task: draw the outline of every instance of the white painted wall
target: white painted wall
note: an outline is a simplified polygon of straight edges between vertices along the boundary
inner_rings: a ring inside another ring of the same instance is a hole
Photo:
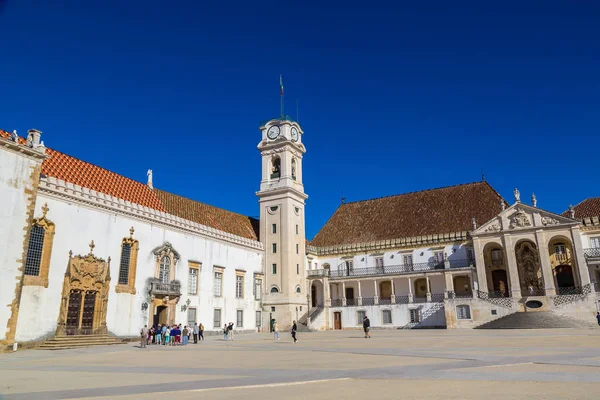
[[[1,147],[0,152],[0,340],[4,340],[6,336],[7,323],[11,313],[10,305],[14,298],[16,285],[22,273],[18,269],[21,264],[16,261],[22,259],[24,238],[26,234],[28,196],[24,191],[33,189],[33,183],[29,179],[35,166],[40,164],[29,158]]]
[[[182,283],[182,295],[177,306],[176,321],[187,325],[187,313],[180,309],[189,297],[191,307],[197,307],[197,321],[203,323],[207,331],[213,330],[213,308],[222,308],[222,322],[236,322],[236,309],[244,309],[244,329],[255,329],[255,311],[260,310],[259,303],[254,301],[253,290],[254,272],[262,272],[262,251],[205,238],[198,235],[161,226],[157,224],[64,200],[40,192],[36,205],[36,215],[40,214],[42,205],[47,202],[50,210],[47,216],[56,226],[49,276],[49,288],[28,286],[23,289],[17,332],[17,341],[29,341],[53,335],[56,328],[64,275],[67,266],[69,249],[75,254],[88,254],[90,240],[95,241],[94,255],[106,259],[111,258],[111,282],[108,300],[107,325],[110,333],[120,336],[137,336],[141,326],[147,323],[149,310],[141,311],[141,305],[146,300],[147,279],[154,276],[156,263],[152,250],[169,241],[181,257],[176,268],[175,278]],[[114,289],[118,282],[118,272],[122,239],[129,236],[129,230],[132,225],[135,229],[134,237],[139,241],[139,248],[136,281],[137,294],[116,293]],[[202,263],[199,279],[199,295],[188,295],[188,260],[198,261]],[[223,298],[213,298],[213,265],[225,268],[223,280]],[[235,299],[235,269],[245,269],[244,299]]]
[[[422,315],[428,310],[433,307],[440,307],[439,303],[425,303],[421,304],[403,304],[368,306],[346,307],[333,307],[329,309],[330,315],[330,323],[333,324],[333,312],[341,312],[342,324],[342,329],[362,329],[362,321],[358,321],[357,314],[358,310],[365,311],[373,328],[399,328],[407,325],[410,321],[410,309],[420,308]],[[445,326],[445,318],[444,309],[443,306],[426,319],[423,320],[419,327],[424,327]],[[383,324],[383,310],[392,310],[392,324]],[[333,329],[333,325],[329,328]]]

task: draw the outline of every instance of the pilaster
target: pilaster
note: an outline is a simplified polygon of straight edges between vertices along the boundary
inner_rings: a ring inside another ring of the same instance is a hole
[[[546,241],[545,233],[541,230],[537,230],[535,233],[536,239],[538,246],[539,257],[541,265],[543,277],[544,277],[544,285],[546,296],[551,296],[556,295],[556,292],[552,267],[550,263],[548,247]]]

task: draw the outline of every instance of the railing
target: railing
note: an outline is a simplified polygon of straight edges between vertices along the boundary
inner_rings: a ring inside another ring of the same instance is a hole
[[[511,297],[494,297],[494,293],[489,293],[477,290],[476,293],[477,297],[480,299],[496,305],[511,309],[513,308],[513,301]]]
[[[583,294],[583,288],[581,287],[560,287],[558,288],[557,289],[557,295],[578,295]]]
[[[504,265],[504,261],[501,259],[497,260],[493,259],[491,261],[492,266],[497,267],[502,267]]]
[[[427,297],[413,297],[413,303],[443,303],[445,298],[444,293],[432,293],[429,301]],[[404,304],[408,304],[410,303],[408,295],[396,295],[394,304],[391,302],[391,298],[379,298],[378,305]],[[361,297],[361,306],[376,306],[374,297]],[[342,299],[331,299],[331,307],[344,307]],[[355,306],[359,306],[358,299],[346,299],[346,304],[344,305],[348,307]]]
[[[332,299],[331,302],[331,307],[340,307],[344,304],[343,303],[342,299]]]
[[[307,275],[309,277],[325,277],[329,275],[329,269],[317,269],[315,270],[308,270]]]
[[[396,295],[395,298],[395,304],[408,304],[409,302],[409,296],[407,295],[401,295],[403,296]]]
[[[600,259],[600,248],[586,248],[588,249],[584,249],[584,255],[586,259]]]
[[[354,306],[358,305],[358,300],[356,299],[346,299],[346,306]]]
[[[570,258],[568,254],[564,253],[554,253],[555,259],[556,261],[561,262],[565,262],[569,260]]]
[[[422,297],[414,296],[413,301],[415,303],[427,303],[427,297]]]
[[[280,116],[266,120],[264,120],[260,121],[259,126],[261,127],[266,125],[269,121],[274,120],[283,121],[296,122],[291,116],[287,115],[282,115],[284,116]]]
[[[375,305],[375,299],[372,297],[363,297],[362,300],[362,305],[365,306]]]
[[[547,295],[545,289],[539,288],[530,288],[528,289],[522,289],[520,294],[524,297],[535,296],[543,296]]]
[[[598,293],[600,293],[600,282],[593,282],[595,292]]]
[[[444,302],[445,298],[444,294],[442,293],[440,294],[431,294],[431,302],[436,303]]]
[[[391,297],[389,298],[381,298],[380,296],[379,300],[379,304],[382,305],[387,305],[392,304],[391,301]]]
[[[321,314],[323,310],[323,306],[322,305],[318,305],[317,307],[312,308],[309,317],[310,322],[314,322],[315,319]]]
[[[330,271],[330,278],[354,277],[378,275],[386,275],[439,270],[461,268],[467,268],[474,267],[475,265],[474,261],[465,259],[463,260],[448,260],[440,262],[436,261],[432,261],[423,263],[417,263],[398,265],[383,266],[362,268],[346,268],[343,263],[337,270],[335,269]]]
[[[591,284],[587,284],[581,287],[558,288],[557,291],[558,295],[553,298],[554,305],[559,306],[570,303],[579,299],[583,298],[587,295],[591,293]]]
[[[463,292],[457,293],[453,291],[448,291],[448,298],[452,299],[471,298],[473,297],[473,295],[470,291],[468,292]]]
[[[155,294],[172,295],[180,296],[181,294],[180,290],[181,286],[180,283],[166,283],[152,282],[150,290],[151,294]]]

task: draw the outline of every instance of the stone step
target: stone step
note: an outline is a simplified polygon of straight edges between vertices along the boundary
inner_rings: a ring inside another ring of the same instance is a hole
[[[476,327],[475,329],[542,329],[565,328],[589,328],[596,327],[592,320],[588,324],[584,321],[563,316],[550,311],[543,312],[518,312],[489,322]]]
[[[72,336],[58,336],[43,343],[38,349],[45,350],[54,350],[78,348],[105,345],[112,345],[124,343],[123,341],[117,338],[106,335],[74,335]]]

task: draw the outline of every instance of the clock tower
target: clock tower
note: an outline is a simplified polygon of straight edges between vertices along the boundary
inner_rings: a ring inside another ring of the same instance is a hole
[[[278,324],[280,328],[285,329],[306,312],[306,306],[305,235],[305,201],[308,197],[304,192],[302,180],[302,158],[306,151],[302,141],[303,131],[297,122],[283,118],[270,120],[260,126],[262,138],[258,146],[262,159],[262,175],[260,190],[256,193],[259,199],[260,211],[260,239],[265,249],[264,293],[263,304],[264,309]]]

